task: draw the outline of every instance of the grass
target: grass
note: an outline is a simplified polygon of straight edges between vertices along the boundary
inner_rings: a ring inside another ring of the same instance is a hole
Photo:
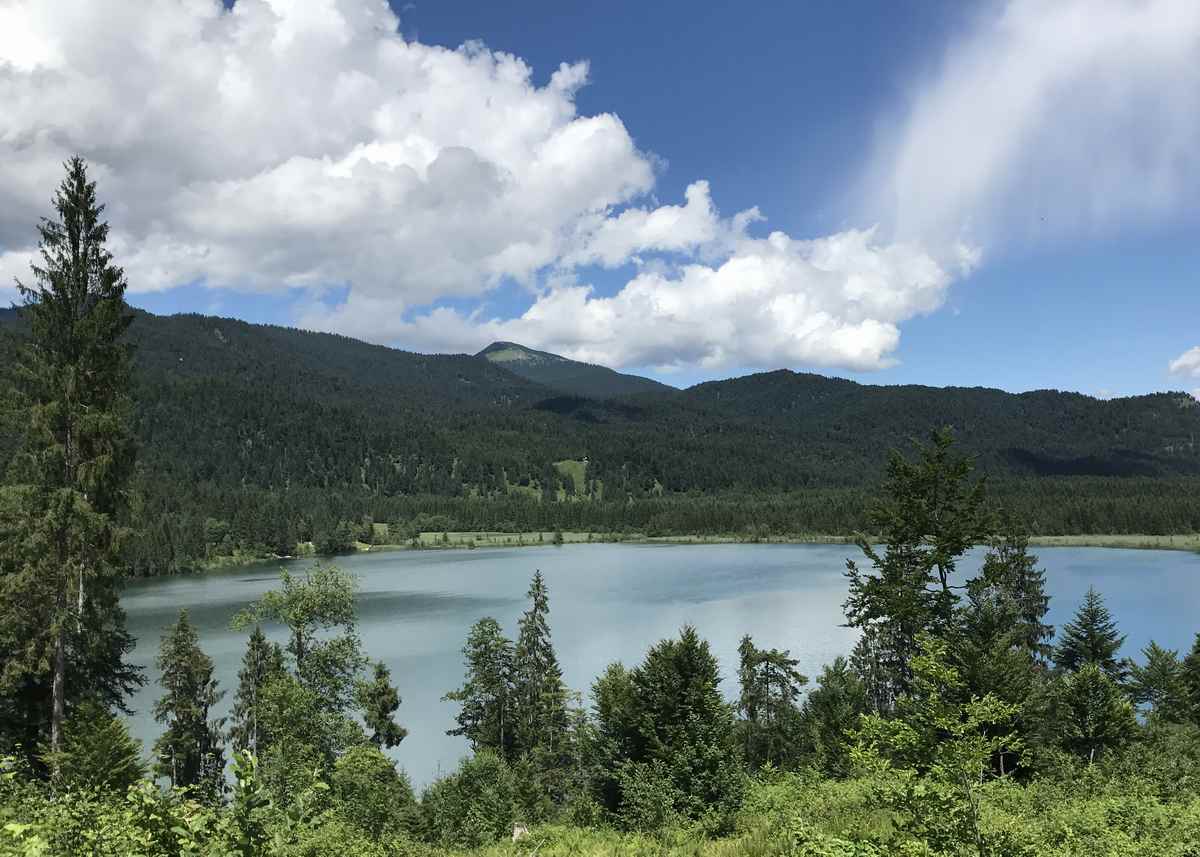
[[[1031,537],[1031,544],[1041,546],[1101,547],[1112,548],[1184,550],[1200,551],[1200,534],[1153,535],[1145,534],[1081,534],[1077,535],[1047,536]]]

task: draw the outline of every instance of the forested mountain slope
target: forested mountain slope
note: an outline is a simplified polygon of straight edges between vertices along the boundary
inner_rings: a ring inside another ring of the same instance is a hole
[[[619,373],[607,367],[571,360],[552,353],[535,350],[512,342],[494,342],[477,355],[520,376],[565,394],[598,399],[648,392],[665,392],[675,389],[657,381],[639,376]]]
[[[784,370],[658,392],[601,398],[565,395],[478,356],[413,354],[336,336],[195,315],[162,317],[140,312],[129,333],[136,350],[136,427],[141,475],[133,513],[159,530],[144,562],[153,569],[165,550],[173,568],[194,555],[264,546],[284,553],[299,540],[345,542],[366,517],[393,522],[426,512],[437,517],[436,528],[637,528],[722,530],[752,524],[786,530],[847,531],[862,524],[859,488],[877,479],[889,450],[946,424],[1017,506],[1039,512],[1043,531],[1196,529],[1200,511],[1168,498],[1193,495],[1190,478],[1200,473],[1200,457],[1194,444],[1200,410],[1190,395],[1164,394],[1106,401],[1052,390],[1016,395],[985,389],[872,386]],[[0,448],[7,459],[20,432],[20,414],[9,412]],[[1066,517],[1062,497],[1087,505],[1087,516]],[[0,322],[10,333],[19,331],[15,313],[4,310]],[[1053,478],[1076,476],[1069,488]]]

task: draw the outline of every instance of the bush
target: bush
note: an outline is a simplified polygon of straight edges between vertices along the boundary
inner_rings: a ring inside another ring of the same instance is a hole
[[[336,814],[366,836],[376,839],[412,832],[415,825],[415,799],[407,776],[396,768],[395,763],[371,743],[352,748],[336,761],[330,784]]]
[[[493,842],[511,834],[513,823],[518,818],[517,792],[512,771],[500,756],[489,750],[484,750],[461,763],[458,771],[435,782],[423,795],[421,807],[426,839],[446,847],[469,848]]]

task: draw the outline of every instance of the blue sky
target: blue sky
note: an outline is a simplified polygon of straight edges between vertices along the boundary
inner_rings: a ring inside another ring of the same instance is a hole
[[[0,188],[22,200],[49,196],[35,181],[70,143],[97,165],[135,304],[160,313],[195,311],[332,330],[415,350],[470,350],[500,336],[683,384],[780,366],[869,382],[1072,389],[1103,396],[1200,387],[1196,310],[1200,308],[1200,121],[1200,17],[1190,3],[1167,0],[1036,3],[874,2],[711,5],[678,2],[586,4],[443,2],[393,5],[391,18],[371,0],[312,0],[303,15],[283,0],[242,0],[229,12],[146,14],[132,26],[145,67],[112,77],[102,62],[70,52],[46,4],[27,3],[20,46],[0,38],[0,87],[63,104],[82,93],[65,87],[51,100],[37,71],[65,65],[131,104],[185,102],[211,121],[188,136],[188,119],[157,107],[142,111],[146,142],[103,120],[75,123],[36,105],[0,124],[0,142],[51,126],[50,143],[13,148]],[[16,267],[28,248],[14,214],[0,220],[0,272]]]

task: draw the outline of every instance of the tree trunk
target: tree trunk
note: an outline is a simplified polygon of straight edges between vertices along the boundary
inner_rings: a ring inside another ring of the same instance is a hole
[[[50,749],[56,755],[62,748],[62,735],[65,716],[65,688],[66,654],[63,634],[61,628],[56,635],[54,646]]]

